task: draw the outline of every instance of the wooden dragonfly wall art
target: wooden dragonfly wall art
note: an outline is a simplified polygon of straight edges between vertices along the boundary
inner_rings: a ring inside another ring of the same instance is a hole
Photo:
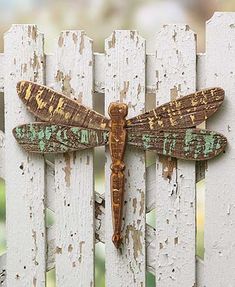
[[[227,140],[223,135],[212,131],[195,128],[217,111],[224,99],[224,91],[220,88],[211,88],[196,92],[160,106],[130,119],[126,119],[128,112],[128,106],[123,103],[112,103],[109,107],[110,119],[86,107],[74,100],[47,87],[28,81],[22,81],[17,84],[17,92],[29,111],[42,121],[20,125],[14,128],[13,133],[17,141],[26,151],[34,153],[63,153],[86,149],[108,144],[112,160],[110,185],[111,193],[114,234],[112,240],[115,246],[119,248],[122,241],[121,231],[125,176],[124,171],[125,167],[124,156],[126,144],[145,150],[155,150],[158,154],[188,160],[207,160],[216,156],[224,150]]]

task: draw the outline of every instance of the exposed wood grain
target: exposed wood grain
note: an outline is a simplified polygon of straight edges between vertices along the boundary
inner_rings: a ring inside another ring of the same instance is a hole
[[[225,102],[220,112],[218,112],[212,120],[208,120],[207,124],[208,128],[221,132],[227,137],[229,144],[225,154],[219,159],[212,160],[208,162],[208,169],[206,173],[205,210],[205,231],[204,235],[205,241],[205,253],[204,258],[205,268],[204,272],[205,276],[205,285],[208,287],[231,286],[235,286],[235,245],[234,241],[235,227],[235,215],[234,211],[235,205],[235,192],[234,194],[235,178],[234,174],[235,168],[235,151],[234,147],[235,127],[235,111],[234,98],[235,88],[234,84],[235,62],[235,13],[222,13],[218,12],[207,22],[206,29],[206,82],[207,86],[211,86],[215,84],[220,85],[225,89]]]
[[[161,157],[156,166],[156,229],[156,285],[159,287],[185,287],[194,286],[196,280],[195,277],[195,168],[193,162],[179,161],[176,162],[174,158]],[[196,77],[196,43],[194,34],[187,25],[164,25],[157,36],[156,57],[156,74],[157,90],[156,97],[158,105],[195,91]]]
[[[94,286],[94,185],[93,162],[93,150],[88,150],[74,153],[68,153],[60,156],[56,156],[55,165],[56,201],[55,207],[56,227],[56,281],[58,287],[62,287],[66,286],[75,287]],[[62,92],[68,97],[74,98],[81,103],[92,108],[93,74],[93,45],[92,40],[87,37],[83,31],[65,31],[60,34],[58,41],[55,75],[55,89]],[[102,122],[104,117],[89,111],[83,119],[79,110],[76,118],[76,126],[84,125],[87,127],[91,125],[100,123],[99,118]],[[74,102],[77,107],[79,102]],[[71,100],[68,100],[70,106]],[[67,106],[63,106],[66,110]]]
[[[17,125],[32,121],[32,116],[28,113],[18,97],[16,90],[16,83],[23,78],[37,82],[43,83],[44,75],[44,64],[43,35],[39,33],[36,26],[32,25],[13,25],[10,30],[6,33],[4,38],[5,62],[4,72],[5,96],[5,109],[6,153],[8,157],[6,164],[6,198],[7,204],[6,208],[7,242],[8,249],[7,264],[7,286],[21,287],[24,286],[30,286],[45,287],[46,258],[45,241],[46,236],[45,229],[44,184],[45,186],[44,173],[44,160],[42,156],[30,155],[23,151],[16,142],[12,134],[12,129]]]
[[[125,185],[123,222],[122,231],[124,240],[120,251],[116,249],[111,240],[112,236],[111,211],[110,186],[108,181],[106,181],[106,210],[105,229],[106,277],[106,287],[145,286],[145,185],[145,160],[144,153],[130,148],[127,148],[124,160],[126,164],[126,168],[125,172],[127,180]],[[140,113],[144,112],[145,94],[145,41],[140,37],[136,31],[115,31],[105,42],[106,59],[105,106],[106,112],[110,103],[118,101],[128,104],[128,115],[132,117]],[[110,157],[107,151],[106,155],[105,174],[107,180],[110,176]]]

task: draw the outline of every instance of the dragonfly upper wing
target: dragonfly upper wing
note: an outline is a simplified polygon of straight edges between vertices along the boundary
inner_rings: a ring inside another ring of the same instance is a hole
[[[217,155],[223,151],[225,147],[227,142],[226,138],[222,135],[218,133],[212,131],[199,129],[180,129],[178,130],[173,130],[147,131],[141,131],[139,132],[135,131],[131,132],[131,131],[128,132],[127,141],[128,144],[141,148],[145,150],[155,150],[159,154],[170,156],[183,159],[192,160],[206,160],[211,158]]]
[[[139,129],[144,130],[151,129],[149,130],[172,129],[195,127],[204,121],[213,114],[214,114],[221,105],[223,101],[224,97],[224,90],[220,88],[212,88],[199,91],[170,102],[160,106],[150,111],[130,119],[127,122],[127,128],[133,130]]]
[[[27,107],[29,111],[39,118],[43,121],[48,121],[52,123],[55,123],[74,126],[80,126],[88,128],[103,129],[108,129],[108,124],[109,120],[102,115],[80,104],[75,100],[73,100],[45,86],[37,84],[32,82],[26,81],[20,81],[17,85],[17,91],[20,97]]]
[[[14,128],[13,133],[16,139],[21,146],[27,151],[37,153],[62,153],[72,151],[81,150],[98,146],[104,145],[108,143],[108,136],[109,132],[107,130],[89,129],[78,127],[71,126],[57,125],[52,124],[43,122],[36,122],[34,123],[21,125]]]

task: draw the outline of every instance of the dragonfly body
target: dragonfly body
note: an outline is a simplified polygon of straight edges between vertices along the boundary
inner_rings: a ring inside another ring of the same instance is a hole
[[[127,120],[128,108],[125,103],[112,103],[109,108],[110,120],[105,117],[69,98],[52,90],[47,87],[26,81],[20,81],[17,86],[18,94],[27,107],[29,111],[42,121],[21,125],[13,129],[13,133],[16,139],[26,151],[37,153],[63,153],[105,145],[109,145],[110,154],[112,159],[110,179],[114,235],[112,239],[115,246],[119,248],[122,241],[121,231],[125,178],[125,169],[124,156],[126,144],[145,150],[154,150],[159,154],[189,160],[207,160],[216,156],[224,150],[227,142],[226,138],[222,135],[213,131],[198,129],[194,128],[215,113],[222,104],[224,97],[224,91],[220,88],[206,89],[189,95]]]
[[[113,217],[114,233],[112,239],[113,243],[118,249],[122,241],[121,234],[122,216],[122,212],[124,193],[125,176],[124,171],[125,168],[124,157],[127,136],[126,127],[126,118],[128,110],[127,105],[119,103],[112,103],[109,107],[110,122],[109,143],[109,147],[112,161],[111,168],[111,176],[110,181],[111,191],[112,209]]]

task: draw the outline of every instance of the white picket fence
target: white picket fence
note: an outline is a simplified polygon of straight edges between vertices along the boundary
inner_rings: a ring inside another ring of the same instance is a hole
[[[56,287],[94,287],[94,241],[105,242],[106,287],[145,286],[146,269],[156,275],[156,287],[235,287],[235,77],[235,13],[217,13],[206,23],[206,54],[196,55],[196,36],[187,25],[165,25],[156,35],[156,53],[146,55],[144,39],[135,31],[115,31],[105,41],[105,54],[93,53],[92,40],[79,30],[61,32],[58,38],[58,45],[54,55],[44,55],[43,36],[34,25],[14,25],[4,36],[4,54],[0,54],[0,91],[4,92],[5,112],[5,134],[0,133],[0,177],[5,178],[7,203],[7,254],[0,256],[0,285],[11,287],[44,287],[46,270],[56,268]],[[195,178],[196,171],[194,162],[177,161],[177,169],[173,162],[157,158],[156,165],[145,168],[145,153],[128,148],[126,158],[126,175],[124,245],[121,252],[117,251],[111,242],[112,230],[109,184],[110,158],[107,151],[105,169],[106,186],[104,197],[94,193],[93,154],[91,150],[56,157],[54,165],[45,161],[43,157],[25,153],[16,143],[12,135],[12,128],[19,124],[34,120],[19,99],[16,92],[16,83],[21,79],[39,82],[77,98],[85,105],[93,107],[93,92],[105,93],[105,112],[110,102],[120,100],[129,104],[129,117],[143,112],[145,108],[145,93],[155,93],[157,105],[205,87],[220,86],[226,90],[225,102],[221,110],[207,122],[207,127],[227,135],[229,144],[225,154],[208,162],[206,173],[205,212],[205,262],[195,258],[196,224]],[[46,207],[55,212],[55,224],[48,229],[45,224],[45,213]],[[146,223],[146,213],[156,208],[156,230]]]

